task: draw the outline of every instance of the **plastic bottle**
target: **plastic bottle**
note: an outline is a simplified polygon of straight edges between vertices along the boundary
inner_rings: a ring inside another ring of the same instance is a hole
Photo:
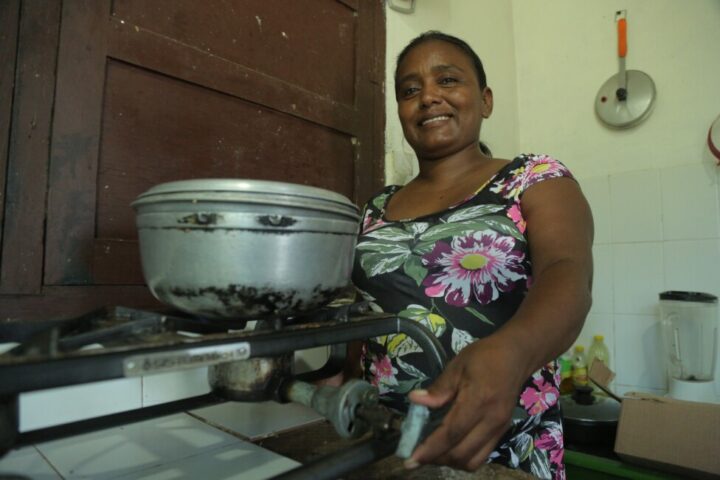
[[[610,368],[610,356],[609,351],[604,341],[603,335],[594,335],[592,343],[587,352],[587,367],[589,372],[594,360],[596,359],[603,362],[607,368]],[[601,389],[592,382],[590,382],[595,392],[599,392]]]
[[[587,367],[587,363],[584,351],[584,346],[582,345],[575,346],[572,362],[572,383],[575,388],[588,385]]]
[[[572,374],[572,357],[567,353],[561,356],[558,360],[561,376],[561,381],[559,389],[561,395],[573,393]]]
[[[610,368],[610,356],[609,351],[604,341],[603,335],[596,335],[593,337],[593,341],[587,352],[587,364],[588,368],[590,368],[594,359],[596,358],[604,363],[607,368]]]

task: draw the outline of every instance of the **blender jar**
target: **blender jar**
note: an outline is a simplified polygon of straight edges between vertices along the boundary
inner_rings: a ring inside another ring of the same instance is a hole
[[[661,327],[669,374],[672,378],[688,381],[713,381],[714,375],[718,320],[717,297],[711,294],[696,292],[668,291],[660,294]]]

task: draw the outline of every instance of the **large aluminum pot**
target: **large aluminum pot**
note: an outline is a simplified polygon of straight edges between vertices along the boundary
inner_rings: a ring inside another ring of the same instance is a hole
[[[161,301],[183,311],[205,317],[244,319],[273,315],[287,315],[311,310],[329,301],[350,283],[353,256],[359,225],[358,208],[342,195],[322,189],[294,184],[253,180],[204,179],[173,182],[159,185],[140,195],[132,205],[136,210],[141,258],[145,279],[153,295]]]

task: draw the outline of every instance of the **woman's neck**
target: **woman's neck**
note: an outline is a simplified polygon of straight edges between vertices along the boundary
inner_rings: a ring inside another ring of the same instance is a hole
[[[447,183],[457,183],[458,180],[466,177],[470,172],[474,172],[481,166],[491,163],[492,158],[485,156],[480,150],[478,146],[474,148],[468,148],[446,157],[435,159],[425,159],[419,158],[419,173],[415,180],[424,183],[442,184]]]

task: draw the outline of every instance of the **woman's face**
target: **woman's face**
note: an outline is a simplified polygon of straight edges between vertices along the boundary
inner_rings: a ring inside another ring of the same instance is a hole
[[[482,119],[488,117],[492,110],[492,92],[486,87],[481,90],[471,59],[459,48],[446,42],[432,40],[421,44],[411,50],[402,61],[398,68],[396,88],[399,116],[406,139],[421,160],[442,158],[472,146],[477,147]]]

